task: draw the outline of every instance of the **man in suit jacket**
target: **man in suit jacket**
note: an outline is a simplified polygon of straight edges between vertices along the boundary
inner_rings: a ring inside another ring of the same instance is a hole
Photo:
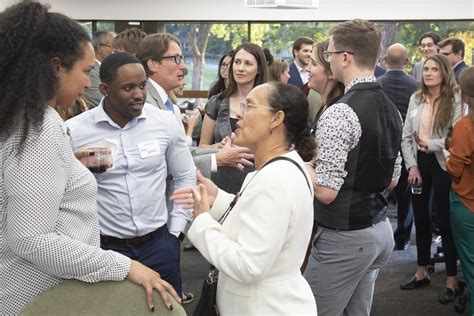
[[[426,58],[433,55],[438,53],[439,48],[437,43],[441,41],[441,37],[437,33],[433,32],[426,32],[420,37],[419,42],[419,46],[423,56]],[[413,76],[416,80],[421,82],[424,62],[424,60],[417,62],[414,66]]]
[[[100,66],[103,60],[112,53],[112,43],[116,33],[109,31],[98,31],[93,34],[92,41],[95,53],[95,62],[94,67],[89,74],[91,82],[90,87],[85,91],[85,95],[95,108],[99,104],[103,96],[99,90],[99,86],[101,82],[99,74]]]
[[[465,45],[463,41],[459,39],[454,37],[450,37],[442,41],[438,44],[439,48],[439,53],[445,55],[450,63],[453,69],[457,81],[462,70],[468,67],[464,61]]]
[[[182,54],[180,40],[171,34],[163,33],[155,33],[147,36],[140,44],[137,51],[137,57],[141,60],[146,72],[148,76],[147,87],[147,95],[146,102],[152,104],[161,109],[173,112],[181,125],[182,123],[181,114],[179,108],[170,101],[168,95],[172,90],[184,84],[184,76],[188,72]],[[248,161],[252,156],[246,148],[231,146],[230,143],[221,150],[214,149],[210,150],[204,150],[201,148],[193,148],[192,153],[196,167],[201,170],[204,176],[210,178],[212,172],[216,172],[219,166],[229,166],[243,169],[243,165],[253,164]]]
[[[419,82],[405,72],[404,69],[408,62],[408,56],[406,48],[402,44],[396,43],[389,47],[384,58],[387,68],[386,73],[377,79],[377,80],[386,94],[397,107],[404,122],[410,98],[410,96],[419,88]],[[395,250],[405,250],[409,245],[413,222],[413,211],[411,205],[411,198],[410,189],[407,181],[408,175],[404,164],[402,161],[402,168],[400,177],[397,185],[395,189],[395,193],[397,201],[397,207],[398,223],[397,228],[394,233],[395,246]]]
[[[313,48],[313,40],[307,37],[299,37],[294,41],[293,47],[292,54],[293,52],[294,61],[289,67],[290,78],[287,83],[294,85],[300,88],[308,82],[308,74],[306,68],[311,61],[311,56]]]

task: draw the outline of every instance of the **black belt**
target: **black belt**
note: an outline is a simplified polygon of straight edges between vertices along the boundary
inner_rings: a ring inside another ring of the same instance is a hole
[[[373,222],[363,225],[360,225],[354,226],[347,228],[340,228],[330,227],[316,222],[317,226],[319,226],[328,229],[339,231],[352,231],[365,229],[369,227],[373,226],[386,219],[386,216],[380,218],[376,218]]]
[[[161,232],[167,228],[167,225],[165,224],[154,231],[142,236],[133,238],[126,239],[122,239],[110,236],[107,236],[101,235],[100,238],[101,243],[118,245],[121,246],[125,246],[129,247],[134,246],[140,246],[151,240]]]

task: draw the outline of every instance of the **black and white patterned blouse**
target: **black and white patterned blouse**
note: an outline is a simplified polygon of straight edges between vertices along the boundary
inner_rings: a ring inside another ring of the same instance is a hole
[[[77,279],[87,282],[96,282],[104,280],[124,280],[131,266],[131,259],[114,252],[101,250],[99,246],[99,228],[96,201],[97,186],[94,177],[74,156],[67,137],[64,122],[53,109],[47,108],[40,131],[30,132],[22,151],[17,151],[20,139],[19,132],[8,138],[0,137],[0,164],[2,172],[0,185],[0,315],[15,314],[34,296],[48,288],[60,283],[62,279]]]

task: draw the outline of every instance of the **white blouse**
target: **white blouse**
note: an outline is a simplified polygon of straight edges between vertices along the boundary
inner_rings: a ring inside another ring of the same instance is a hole
[[[64,123],[54,109],[47,108],[41,128],[35,131],[31,130],[23,147],[19,151],[20,131],[9,137],[0,136],[0,163],[2,172],[0,183],[0,315],[18,313],[22,306],[34,296],[48,288],[60,283],[62,279],[77,279],[87,282],[96,282],[104,280],[120,281],[125,278],[130,268],[131,260],[123,255],[110,251],[105,251],[99,248],[99,227],[96,201],[97,185],[93,176],[73,155]]]

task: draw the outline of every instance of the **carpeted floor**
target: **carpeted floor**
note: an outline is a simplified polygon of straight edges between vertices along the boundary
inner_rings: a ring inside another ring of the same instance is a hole
[[[435,271],[432,276],[432,284],[427,287],[415,290],[407,291],[400,290],[400,284],[404,283],[411,278],[415,271],[416,267],[416,250],[414,232],[412,234],[412,242],[408,249],[403,251],[394,251],[389,262],[380,272],[376,284],[375,292],[371,315],[377,316],[381,315],[386,316],[441,316],[460,315],[455,312],[453,304],[441,305],[438,301],[438,297],[443,289],[445,278],[445,270],[444,263],[436,264]],[[182,252],[182,266],[183,288],[186,292],[193,292],[195,296],[194,302],[184,305],[185,309],[190,316],[200,295],[202,283],[207,273],[209,267],[198,251]],[[392,222],[392,226],[396,226],[396,210],[392,206],[389,210],[389,216]],[[433,245],[432,252],[436,251],[436,245]],[[464,315],[468,315],[467,311]]]

